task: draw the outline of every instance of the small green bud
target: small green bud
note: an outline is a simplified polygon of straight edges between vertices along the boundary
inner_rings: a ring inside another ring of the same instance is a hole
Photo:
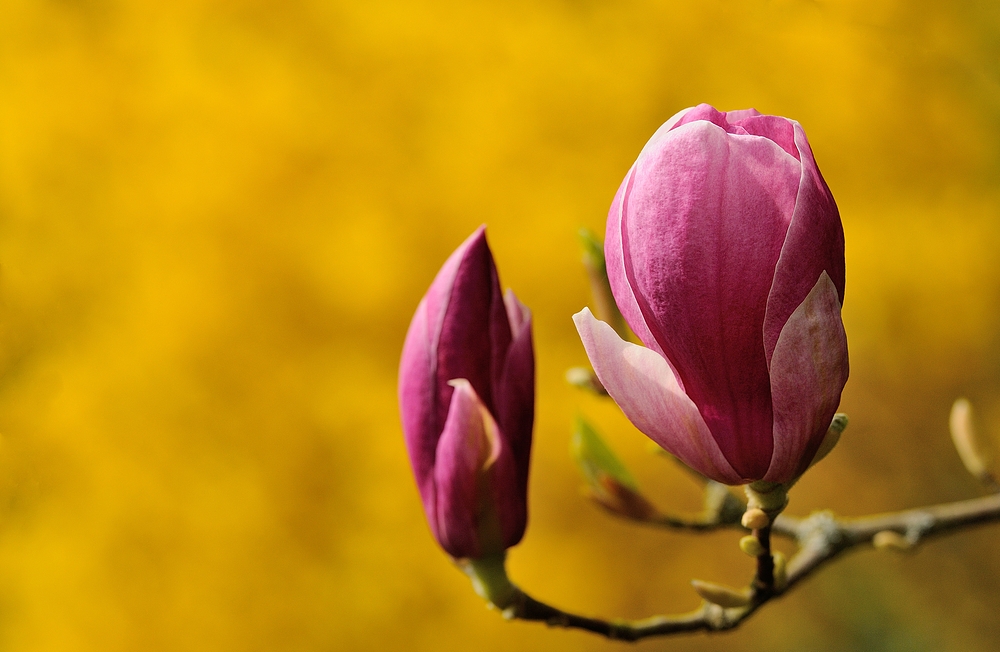
[[[873,546],[879,550],[893,550],[903,552],[911,550],[913,546],[911,542],[904,536],[894,531],[886,530],[876,533],[872,540]]]
[[[571,443],[571,453],[586,479],[591,486],[599,485],[599,472],[608,475],[621,485],[634,490],[638,490],[637,483],[627,468],[614,453],[599,434],[584,417],[578,416],[575,421],[575,425]]]
[[[659,512],[639,491],[636,481],[625,466],[607,445],[593,427],[582,417],[578,417],[571,444],[571,451],[588,484],[588,496],[610,511],[636,520],[649,520],[658,516]]]
[[[787,585],[787,560],[784,554],[780,552],[774,552],[772,556],[774,568],[773,572],[775,587],[776,590],[780,591],[785,589]]]
[[[837,413],[834,416],[825,436],[810,465],[811,466],[815,465],[829,454],[837,444],[849,421],[847,415],[843,413]]]
[[[612,294],[608,277],[604,252],[603,243],[598,236],[588,229],[583,228],[578,232],[583,251],[583,261],[590,283],[593,300],[594,315],[600,320],[610,325],[622,338],[626,336],[624,321]]]
[[[741,523],[745,528],[753,530],[766,527],[770,524],[770,520],[767,515],[762,509],[756,508],[750,508],[742,515]]]
[[[764,553],[764,549],[758,538],[752,535],[748,535],[740,538],[739,545],[740,549],[746,554],[752,557],[757,557]]]
[[[981,482],[991,484],[995,482],[990,470],[991,458],[989,447],[985,446],[974,425],[972,408],[970,402],[962,397],[954,401],[949,420],[950,430],[954,445],[966,469]]]
[[[746,606],[750,601],[750,594],[749,590],[739,590],[719,584],[697,580],[692,580],[691,583],[695,591],[704,599],[709,602],[724,608],[730,608]]]

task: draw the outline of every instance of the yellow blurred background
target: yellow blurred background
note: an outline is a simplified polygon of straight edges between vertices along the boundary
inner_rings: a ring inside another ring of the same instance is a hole
[[[448,252],[485,221],[502,277],[534,311],[539,382],[529,530],[510,558],[514,580],[541,599],[581,612],[628,618],[695,607],[690,578],[742,584],[752,571],[731,533],[695,536],[643,529],[611,518],[583,500],[567,450],[572,419],[580,411],[604,431],[660,507],[694,511],[699,493],[682,471],[648,452],[644,439],[611,406],[564,385],[563,370],[586,361],[569,317],[589,300],[574,232],[582,225],[601,232],[610,198],[645,140],[670,114],[699,102],[789,116],[802,122],[843,213],[849,262],[845,312],[853,366],[843,405],[853,421],[839,448],[795,488],[790,514],[828,507],[848,516],[979,495],[947,439],[947,409],[959,394],[973,400],[983,429],[1000,445],[1000,10],[995,1],[795,0],[672,2],[245,1],[3,0],[0,4],[0,650],[622,650],[591,635],[505,621],[487,610],[432,540],[423,518],[399,432],[394,379],[402,338],[416,304]],[[1000,525],[935,540],[909,557],[865,551],[843,558],[730,634],[643,641],[642,650],[994,650],[1000,638]]]

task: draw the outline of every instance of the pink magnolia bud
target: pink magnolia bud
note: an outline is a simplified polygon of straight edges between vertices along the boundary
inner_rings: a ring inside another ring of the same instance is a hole
[[[818,169],[801,126],[794,121],[749,110],[722,113],[705,104],[677,113],[652,136],[624,180],[610,209],[605,244],[608,274],[615,299],[628,324],[648,349],[622,341],[611,328],[585,310],[573,317],[598,377],[629,419],[650,438],[705,476],[725,484],[792,481],[807,468],[830,425],[848,376],[848,352],[840,311],[844,294],[844,239],[838,209]]]
[[[476,558],[501,552],[521,540],[527,521],[526,494],[534,409],[534,365],[530,313],[510,291],[502,295],[494,262],[482,226],[449,257],[417,308],[406,337],[399,370],[399,402],[406,445],[430,528],[441,546],[454,558]]]

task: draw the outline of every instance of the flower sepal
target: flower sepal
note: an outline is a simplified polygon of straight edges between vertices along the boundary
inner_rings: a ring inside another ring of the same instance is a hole
[[[476,559],[464,559],[455,561],[461,569],[470,579],[476,593],[491,605],[503,611],[516,605],[519,598],[522,594],[519,588],[510,581],[505,568],[506,552],[489,554]]]

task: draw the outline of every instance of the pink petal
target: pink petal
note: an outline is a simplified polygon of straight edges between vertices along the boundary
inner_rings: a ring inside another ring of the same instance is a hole
[[[574,320],[590,360],[600,380],[630,421],[642,432],[697,471],[714,480],[728,484],[740,484],[744,479],[733,468],[723,454],[694,403],[684,394],[667,362],[655,351],[623,341],[608,324],[595,319],[588,308],[574,315]]]
[[[501,374],[511,339],[510,326],[493,258],[486,240],[484,227],[481,227],[460,246],[445,265],[428,294],[428,314],[435,315],[430,299],[435,293],[440,279],[443,286],[447,281],[446,270],[451,270],[452,259],[458,259],[447,292],[438,309],[439,321],[438,339],[435,343],[435,380],[439,393],[436,404],[436,413],[438,428],[443,425],[451,399],[451,392],[446,383],[455,378],[467,378],[488,409],[494,409],[493,389]]]
[[[436,490],[436,501],[433,512],[428,517],[437,538],[444,549],[455,558],[481,556],[481,543],[479,534],[480,518],[484,501],[491,502],[493,497],[483,495],[484,487],[481,476],[498,459],[502,444],[497,427],[467,380],[459,378],[452,383],[454,388],[449,413],[438,443],[434,479]]]
[[[843,228],[836,204],[816,165],[812,152],[801,126],[796,121],[788,121],[793,125],[795,145],[798,149],[801,166],[794,211],[774,272],[773,283],[768,296],[763,331],[766,356],[770,363],[777,340],[789,317],[813,288],[813,281],[825,270],[837,289],[840,303],[843,304],[845,281]]]
[[[530,309],[518,300],[512,290],[508,289],[503,296],[504,303],[509,322],[512,337],[516,338],[521,331],[530,321],[531,314]]]
[[[432,344],[432,326],[428,313],[428,300],[426,296],[420,303],[411,322],[404,344],[399,369],[398,391],[403,434],[422,501],[426,510],[430,510],[434,500],[434,485],[432,475],[440,428],[436,419],[435,404],[438,393],[434,373],[434,354]]]
[[[697,120],[671,129],[659,147],[643,150],[622,193],[618,233],[608,232],[610,250],[620,245],[622,272],[609,266],[612,288],[631,327],[648,347],[661,350],[677,372],[682,386],[698,408],[727,458],[743,477],[762,478],[770,462],[772,430],[770,386],[761,335],[772,278],[793,209],[802,166],[773,141],[761,136],[730,134],[712,122]],[[637,309],[629,309],[628,287]],[[698,107],[684,116],[688,119],[702,108]]]
[[[771,383],[774,406],[774,449],[770,467],[764,479],[770,482],[786,482],[795,478],[805,470],[820,445],[840,402],[841,394],[849,373],[847,344],[837,289],[825,270],[804,300],[794,311],[782,330],[775,347],[771,362]]]
[[[736,110],[726,112],[726,120],[731,124],[738,124],[747,119],[763,115],[755,109],[751,108],[752,109]]]
[[[657,340],[647,325],[632,288],[628,281],[623,253],[622,218],[623,198],[631,191],[635,169],[635,165],[629,171],[616,194],[610,208],[606,227],[605,254],[607,272],[615,301],[626,322],[638,338],[648,347],[662,354]],[[662,128],[656,134],[663,132]]]
[[[503,373],[496,389],[496,414],[515,468],[516,480],[496,496],[501,507],[504,539],[506,547],[514,545],[521,539],[526,525],[527,513],[527,489],[534,415],[535,389],[535,368],[530,311],[508,289],[505,299],[511,320],[514,338],[508,350]]]

